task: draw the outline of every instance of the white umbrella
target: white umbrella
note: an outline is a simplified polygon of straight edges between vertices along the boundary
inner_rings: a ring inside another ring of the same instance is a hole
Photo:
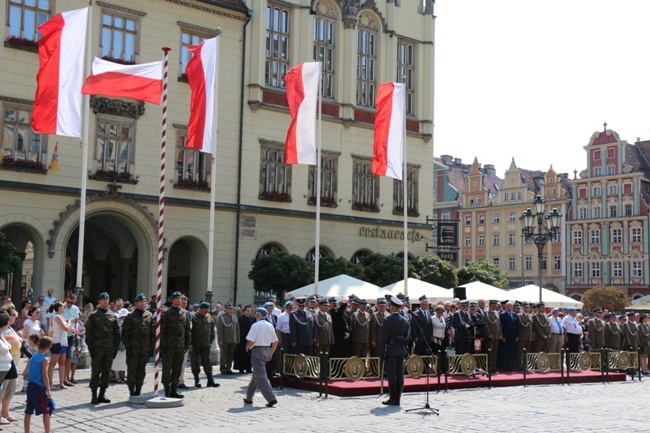
[[[581,309],[583,307],[583,303],[566,296],[545,288],[542,288],[542,300],[546,307],[551,307],[564,308],[573,307]],[[515,289],[507,291],[507,297],[511,300],[515,300],[535,303],[539,302],[539,286],[533,285],[532,284]]]
[[[353,294],[362,299],[366,299],[371,302],[379,298],[383,298],[386,294],[390,294],[390,292],[375,285],[343,274],[325,280],[319,281],[318,288],[318,295],[327,298],[334,297],[338,299],[349,296]],[[314,284],[310,284],[294,290],[286,294],[289,296],[308,296],[314,294]]]
[[[453,294],[452,290],[448,289],[413,278],[408,278],[408,288],[409,292],[412,296],[413,300],[417,299],[423,295],[427,296],[429,301],[444,301],[453,299]],[[404,293],[404,280],[402,280],[384,287],[382,288],[389,291],[394,295],[400,293]]]

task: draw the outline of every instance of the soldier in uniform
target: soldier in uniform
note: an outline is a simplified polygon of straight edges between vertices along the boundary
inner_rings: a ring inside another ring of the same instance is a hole
[[[329,303],[327,299],[321,299],[319,302],[319,311],[315,314],[316,334],[317,340],[315,344],[315,350],[316,354],[325,353],[329,355],[331,348],[334,343],[334,338],[332,318],[327,311]]]
[[[516,368],[523,371],[526,367],[526,361],[524,358],[524,353],[530,353],[533,337],[533,328],[532,319],[529,314],[530,306],[528,303],[523,303],[523,309],[524,311],[518,314],[518,321],[519,325],[518,330],[518,340],[516,346]]]
[[[331,357],[336,358],[348,357],[349,355],[350,319],[347,309],[347,302],[341,301],[339,305],[329,309],[333,321],[334,339],[334,344],[331,349]],[[331,298],[330,300],[330,306],[332,305]]]
[[[498,344],[502,337],[500,318],[497,309],[500,303],[496,300],[489,300],[489,309],[485,313],[485,343],[484,347],[486,352],[489,351],[489,370],[492,372],[496,371],[498,354]]]
[[[194,312],[192,316],[191,342],[189,350],[190,354],[191,366],[196,388],[201,387],[199,376],[201,363],[208,380],[207,387],[218,387],[219,385],[213,381],[213,372],[210,360],[210,349],[215,337],[215,328],[213,316],[209,313],[210,305],[208,302],[201,302],[198,307],[198,311]],[[222,320],[224,314],[216,320]]]
[[[129,390],[131,396],[140,396],[141,390],[146,373],[146,365],[149,359],[151,350],[155,344],[155,322],[152,314],[146,310],[146,296],[142,293],[135,297],[134,302],[135,309],[127,315],[123,322],[122,331],[122,340],[126,349],[127,373],[127,383]]]
[[[384,370],[388,378],[389,390],[389,399],[381,403],[392,406],[399,406],[404,382],[404,358],[407,353],[406,343],[410,335],[410,327],[408,319],[404,318],[399,312],[404,303],[393,295],[390,307],[391,315],[384,320],[382,330],[380,345],[384,362]]]
[[[456,355],[461,355],[469,352],[470,348],[469,333],[470,328],[473,326],[468,310],[469,302],[467,299],[460,302],[460,309],[452,315],[452,326],[455,332],[455,347]]]
[[[622,326],[622,330],[624,339],[623,349],[632,352],[637,352],[639,347],[638,338],[638,331],[635,320],[635,312],[627,312],[627,319],[628,317],[627,323]]]
[[[296,297],[298,308],[292,312],[289,318],[289,329],[290,327],[292,354],[298,354],[311,355],[313,352],[313,346],[316,339],[316,333],[314,319],[314,315],[310,312],[305,310],[306,297]]]
[[[162,361],[162,383],[164,387],[166,397],[179,398],[184,397],[177,392],[178,381],[183,365],[184,354],[189,348],[191,336],[190,323],[185,310],[181,308],[181,292],[176,291],[171,294],[171,306],[161,313],[161,328],[160,332]]]
[[[591,345],[591,349],[599,351],[605,347],[605,323],[602,319],[603,315],[603,311],[601,307],[597,307],[593,309],[594,317],[589,322],[588,329],[588,333]]]
[[[427,347],[431,348],[433,343],[433,331],[430,311],[429,310],[429,303],[427,297],[424,295],[419,298],[420,307],[414,314],[413,320],[417,321],[417,324],[420,330],[414,329],[413,339],[415,343],[415,354],[423,356],[429,354]]]
[[[617,351],[621,350],[622,338],[622,334],[619,326],[616,320],[616,313],[607,313],[604,317],[606,321],[605,326],[605,348],[610,350]]]
[[[92,394],[91,404],[106,403],[110,403],[110,400],[106,398],[105,392],[108,387],[111,373],[112,362],[118,351],[120,340],[120,332],[118,322],[116,316],[109,308],[110,298],[108,292],[104,292],[99,295],[97,309],[89,315],[86,324],[86,340],[91,358],[91,371],[90,386]]]
[[[545,313],[545,307],[544,303],[540,303],[537,305],[538,311],[533,317],[533,326],[534,340],[532,344],[532,351],[536,353],[548,351],[548,346],[550,335],[550,325],[547,317]]]
[[[216,320],[217,334],[220,351],[220,370],[221,374],[234,374],[232,368],[234,353],[236,347],[240,339],[238,318],[233,304],[230,303],[225,306],[225,314],[220,315]],[[273,317],[272,313],[269,313],[268,317]]]
[[[362,308],[358,308],[352,316],[351,319],[351,332],[352,352],[351,356],[357,356],[363,358],[367,357],[369,345],[370,315]],[[368,303],[364,300],[359,300],[358,303],[363,308]]]
[[[369,336],[370,346],[370,357],[379,357],[383,349],[380,346],[381,335],[384,321],[388,316],[387,307],[387,301],[384,299],[379,299],[376,306],[378,310],[371,316],[370,325],[370,332]]]

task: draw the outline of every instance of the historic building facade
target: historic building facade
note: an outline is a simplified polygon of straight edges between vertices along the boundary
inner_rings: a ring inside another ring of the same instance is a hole
[[[193,302],[204,298],[207,287],[214,288],[214,299],[252,302],[255,294],[247,274],[256,255],[283,250],[313,260],[318,253],[358,260],[369,252],[404,254],[401,230],[403,205],[409,213],[409,256],[425,255],[426,216],[430,211],[432,163],[434,28],[433,1],[261,0],[108,0],[93,3],[91,55],[125,63],[141,63],[160,60],[163,47],[171,47],[167,136],[165,238],[163,278],[167,291],[183,289]],[[78,139],[34,134],[29,125],[38,67],[36,22],[42,22],[57,13],[80,7],[79,2],[60,0],[31,6],[26,2],[6,2],[0,11],[5,26],[4,46],[0,48],[0,107],[2,124],[0,174],[0,228],[15,246],[33,262],[29,284],[39,294],[52,287],[59,296],[75,286],[80,203],[81,153]],[[157,238],[161,109],[138,101],[95,97],[91,99],[88,184],[83,269],[83,290],[91,299],[106,289],[114,297],[132,298],[136,292],[155,293],[157,272]],[[283,142],[290,122],[283,77],[290,66],[313,60],[322,61],[322,191],[315,191],[314,167],[284,164]],[[212,174],[210,156],[185,147],[190,95],[184,69],[189,59],[188,46],[220,33],[217,170]],[[403,198],[401,182],[370,175],[373,137],[374,95],[380,82],[405,81],[407,90],[408,195]],[[208,263],[210,177],[217,176],[214,263]],[[314,251],[316,198],[322,204],[320,252]],[[26,278],[17,275],[3,286],[19,298]],[[47,169],[56,145],[58,149],[59,172]],[[214,269],[213,281],[207,282],[208,265]]]

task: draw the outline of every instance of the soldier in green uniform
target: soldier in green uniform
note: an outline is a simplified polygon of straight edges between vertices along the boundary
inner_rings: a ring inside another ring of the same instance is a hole
[[[499,300],[489,300],[489,309],[485,311],[484,319],[485,325],[485,341],[484,348],[487,354],[489,352],[489,371],[493,372],[496,371],[497,366],[498,348],[498,344],[502,337],[500,317],[497,311],[499,304]]]
[[[230,303],[225,306],[225,313],[218,316],[216,320],[217,334],[220,351],[220,370],[221,374],[234,374],[232,370],[232,366],[234,358],[234,351],[240,339],[238,318],[233,304]],[[271,308],[268,309],[272,311],[273,303],[269,302]]]
[[[357,356],[365,359],[368,355],[369,341],[370,315],[362,308],[358,308],[352,316],[351,321],[351,336],[350,338],[352,342],[352,356]],[[359,300],[355,302],[360,306],[363,307],[367,305],[367,300]]]
[[[378,299],[376,304],[377,310],[371,317],[370,324],[370,333],[369,337],[370,341],[370,357],[379,357],[381,353],[380,342],[384,319],[390,315],[387,311],[387,301],[384,299]]]
[[[602,350],[605,346],[605,322],[602,320],[603,316],[603,311],[601,307],[597,307],[592,310],[595,316],[589,321],[588,330],[589,339],[591,344],[591,350]]]
[[[150,352],[155,343],[155,324],[153,316],[150,312],[145,309],[146,305],[146,296],[142,293],[135,297],[134,302],[135,309],[127,315],[123,322],[122,331],[122,340],[126,348],[127,374],[127,384],[129,388],[130,396],[140,396],[141,390],[146,373],[146,365],[150,356]]]
[[[537,304],[538,312],[532,316],[534,339],[531,350],[535,353],[544,352],[548,351],[550,336],[551,334],[549,321],[545,313],[545,304],[541,302]]]
[[[516,345],[516,357],[518,370],[523,370],[527,367],[526,359],[524,359],[524,350],[526,354],[531,351],[533,336],[534,336],[532,319],[529,313],[530,309],[530,305],[524,302],[523,307],[524,311],[518,314],[518,319],[519,323],[518,330],[518,339]]]
[[[321,299],[319,302],[319,310],[314,314],[316,327],[316,340],[314,351],[319,354],[322,352],[329,354],[331,347],[334,343],[333,325],[331,316],[327,311],[329,303],[327,299]]]
[[[213,373],[210,361],[210,348],[215,338],[215,327],[213,318],[209,311],[211,305],[207,302],[201,302],[197,311],[193,313],[192,318],[191,341],[190,350],[191,367],[195,382],[195,387],[201,387],[199,376],[201,363],[208,380],[207,387],[219,387],[219,384],[215,383],[212,375]]]
[[[604,316],[606,321],[605,326],[605,348],[612,350],[617,351],[621,350],[622,344],[622,333],[618,324],[616,320],[616,313],[609,313]]]
[[[182,293],[177,291],[172,293],[172,305],[161,313],[161,332],[160,330],[162,361],[162,383],[164,387],[166,397],[179,398],[184,397],[177,392],[178,381],[183,365],[184,352],[188,350],[190,343],[190,323],[185,310],[181,308],[181,301]]]
[[[118,322],[115,314],[108,308],[110,301],[108,292],[104,292],[99,295],[97,309],[89,315],[86,324],[86,339],[91,359],[91,371],[90,386],[92,393],[92,397],[91,404],[106,403],[110,403],[110,400],[106,398],[105,392],[108,387],[111,373],[112,362],[117,353],[120,341],[120,332]]]

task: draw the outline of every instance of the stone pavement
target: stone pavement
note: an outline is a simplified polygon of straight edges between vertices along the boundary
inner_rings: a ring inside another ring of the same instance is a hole
[[[53,433],[93,432],[122,433],[190,432],[195,433],[231,432],[235,433],[280,432],[364,432],[398,428],[397,432],[423,432],[433,428],[446,432],[570,432],[576,430],[595,432],[624,431],[628,433],[649,431],[646,412],[650,380],[610,384],[555,385],[485,389],[459,390],[430,394],[431,407],[440,408],[440,416],[427,416],[420,413],[406,413],[405,409],[422,407],[426,401],[426,393],[410,393],[403,396],[401,408],[385,407],[381,403],[387,396],[317,398],[317,393],[290,389],[276,390],[278,406],[267,409],[260,393],[256,394],[253,406],[245,406],[242,401],[250,375],[215,376],[221,388],[186,389],[184,407],[169,409],[151,409],[128,404],[128,391],[126,385],[111,385],[106,395],[113,403],[94,406],[90,405],[89,370],[79,370],[75,388],[52,392],[58,407],[52,419]],[[18,392],[12,401],[11,414],[20,420],[3,428],[6,432],[23,432],[24,395]],[[32,432],[43,432],[41,417],[32,417]],[[153,391],[153,366],[150,364],[145,389]],[[185,377],[189,386],[194,381],[188,368]]]

